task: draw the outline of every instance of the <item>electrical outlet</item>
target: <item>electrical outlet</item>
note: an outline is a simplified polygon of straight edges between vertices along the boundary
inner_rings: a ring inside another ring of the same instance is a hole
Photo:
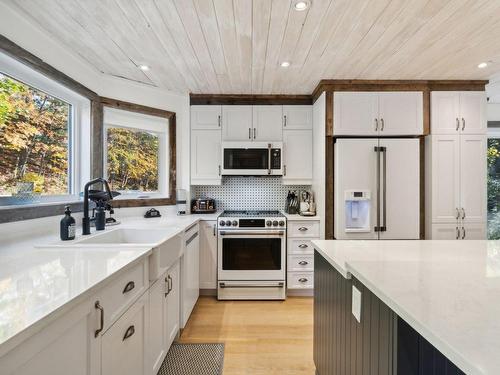
[[[356,319],[360,324],[361,321],[361,300],[362,296],[360,291],[353,285],[352,288],[352,313]]]

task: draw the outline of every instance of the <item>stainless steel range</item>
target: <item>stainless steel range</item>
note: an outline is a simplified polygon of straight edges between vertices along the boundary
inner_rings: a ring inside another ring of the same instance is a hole
[[[218,217],[218,278],[217,287],[219,300],[236,299],[285,299],[286,293],[286,218],[278,211],[225,211]]]

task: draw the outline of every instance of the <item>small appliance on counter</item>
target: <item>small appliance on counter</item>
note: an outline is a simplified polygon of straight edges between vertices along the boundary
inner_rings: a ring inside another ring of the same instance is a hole
[[[187,191],[183,189],[177,189],[176,192],[176,199],[177,215],[185,215],[187,210]]]
[[[215,213],[216,211],[216,207],[215,200],[211,198],[196,198],[198,199],[193,199],[191,202],[191,213],[194,214],[202,214]]]

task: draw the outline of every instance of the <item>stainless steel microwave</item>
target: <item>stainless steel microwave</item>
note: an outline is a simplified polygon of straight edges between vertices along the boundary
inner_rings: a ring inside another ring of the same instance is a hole
[[[263,175],[261,176],[269,175],[274,176],[283,174],[283,159],[282,142],[276,142],[270,143],[266,142],[223,142],[222,147],[222,175],[248,175],[253,176]]]

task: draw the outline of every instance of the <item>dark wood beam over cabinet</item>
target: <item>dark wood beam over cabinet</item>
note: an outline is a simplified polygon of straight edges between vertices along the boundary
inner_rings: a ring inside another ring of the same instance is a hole
[[[211,94],[190,94],[190,105],[312,105],[312,99],[311,95],[233,95]]]

